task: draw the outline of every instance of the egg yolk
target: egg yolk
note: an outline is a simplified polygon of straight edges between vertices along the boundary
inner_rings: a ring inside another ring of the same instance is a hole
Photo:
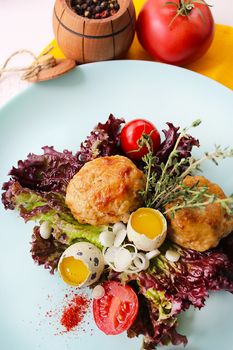
[[[76,259],[72,256],[68,257],[64,257],[60,265],[60,272],[62,277],[65,282],[73,286],[77,286],[84,282],[86,280],[90,273],[89,269],[83,261],[79,259]]]
[[[154,239],[154,238],[162,233],[163,227],[163,223],[161,218],[159,214],[154,210],[150,208],[140,208],[132,215],[131,224],[133,229],[140,234],[143,234],[150,239]]]

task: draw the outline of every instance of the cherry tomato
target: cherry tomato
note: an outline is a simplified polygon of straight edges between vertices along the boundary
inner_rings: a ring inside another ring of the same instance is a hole
[[[204,1],[201,3],[194,0],[173,0],[169,1],[163,0],[148,0],[139,14],[136,28],[139,41],[144,48],[153,58],[163,62],[178,65],[185,65],[200,58],[208,49],[213,39],[214,33],[214,19],[208,6]]]
[[[150,122],[146,120],[142,119],[135,119],[126,124],[123,128],[120,135],[120,144],[122,149],[130,159],[140,160],[148,151],[148,147],[145,146],[141,147],[139,139],[140,140],[143,134],[150,135],[153,145],[153,151],[157,150],[160,144],[160,135],[155,126]]]
[[[126,285],[126,286],[114,281],[108,281],[102,285],[105,290],[105,294],[102,298],[98,299],[94,299],[93,306],[94,319],[99,329],[108,335],[114,335],[119,334],[126,330],[130,328],[136,317],[138,312],[138,300],[137,296],[131,287]]]

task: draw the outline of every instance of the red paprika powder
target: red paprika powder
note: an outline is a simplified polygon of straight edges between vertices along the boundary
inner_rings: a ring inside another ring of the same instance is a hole
[[[72,330],[77,326],[78,326],[83,319],[86,312],[90,304],[90,302],[85,296],[79,295],[75,295],[68,305],[64,308],[60,322],[65,328],[67,332]]]

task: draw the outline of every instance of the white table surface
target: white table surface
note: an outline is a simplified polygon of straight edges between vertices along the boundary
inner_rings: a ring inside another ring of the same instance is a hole
[[[8,56],[15,51],[23,48],[28,49],[37,54],[48,44],[53,37],[52,22],[52,16],[54,0],[0,0],[0,68]],[[21,81],[18,74],[11,74],[0,78],[0,107],[13,96],[26,87],[28,83]],[[233,0],[210,0],[207,2],[213,5],[212,11],[216,23],[226,24],[233,26]],[[23,65],[32,61],[26,56],[13,60],[13,65]]]

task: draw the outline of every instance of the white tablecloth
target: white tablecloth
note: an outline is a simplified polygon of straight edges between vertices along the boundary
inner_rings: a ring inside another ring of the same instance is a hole
[[[0,67],[7,57],[16,50],[23,48],[28,49],[36,54],[40,53],[41,49],[45,47],[53,37],[52,24],[52,16],[54,0],[0,0]],[[0,79],[0,106],[7,102],[10,98],[28,85],[28,83],[21,81],[18,74],[11,74]],[[209,0],[207,2],[213,5],[212,11],[216,23],[228,24],[233,26],[233,0]],[[24,56],[14,60],[14,65],[24,65],[32,60],[25,56]]]

